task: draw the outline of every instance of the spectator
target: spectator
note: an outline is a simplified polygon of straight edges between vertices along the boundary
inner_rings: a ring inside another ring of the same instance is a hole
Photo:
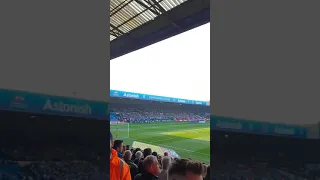
[[[145,171],[145,167],[144,169],[143,164],[142,162],[144,161],[142,161],[143,159],[141,159],[138,165],[138,171],[139,173],[143,173]],[[150,155],[152,155],[152,150],[149,148],[147,148],[143,150],[143,156],[144,158]]]
[[[135,154],[136,159],[135,157],[134,162],[136,165],[139,165],[140,160],[143,158],[143,155],[141,151],[137,151]]]
[[[157,157],[157,152],[152,152],[152,156],[153,155]]]
[[[141,151],[141,149],[139,148],[134,149],[137,151]]]
[[[169,156],[168,153],[169,152],[164,152],[164,156]]]
[[[134,149],[132,148],[133,149],[132,154],[132,160],[135,160],[137,158],[135,156],[136,152],[141,151],[141,149],[139,148]]]
[[[160,172],[160,170],[158,162],[157,157],[156,157],[152,155],[148,155],[143,161],[143,166],[145,170],[145,171],[140,174],[138,174],[135,178],[135,180],[156,180],[158,179],[157,176]]]
[[[113,149],[115,149],[117,151],[118,157],[122,158],[123,156],[122,152],[123,154],[123,141],[121,140],[115,140],[114,142]]]
[[[161,169],[162,167],[162,161],[163,157],[160,155],[158,155],[158,161],[160,165]]]
[[[168,180],[203,180],[203,177],[204,167],[202,163],[197,161],[193,161],[188,159],[178,159],[171,163],[171,164],[168,170]]]
[[[129,165],[130,169],[130,173],[133,180],[135,176],[136,176],[138,172],[138,166],[132,162],[131,158],[132,154],[130,150],[126,150],[124,153],[124,156],[123,157],[125,162]]]
[[[126,145],[125,148],[125,150],[130,150],[130,145]]]
[[[144,157],[146,157],[150,155],[152,155],[152,150],[149,148],[145,148],[147,149],[144,149],[143,153]]]
[[[171,158],[167,156],[163,158],[161,164],[162,162],[162,168],[161,172],[158,177],[159,180],[168,180],[168,175],[167,171],[169,167],[169,166],[171,163]]]
[[[207,168],[207,172],[205,177],[204,180],[210,180],[210,165],[208,165]]]
[[[113,138],[111,132],[110,133],[110,180],[131,180],[131,176],[129,166],[123,160],[119,158],[116,150],[112,148],[114,145]]]

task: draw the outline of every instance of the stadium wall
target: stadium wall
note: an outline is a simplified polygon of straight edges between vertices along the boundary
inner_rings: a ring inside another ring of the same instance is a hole
[[[318,43],[320,27],[313,23],[318,21],[319,14],[317,1],[306,3],[299,1],[265,1],[261,2],[255,1],[246,2],[240,1],[211,1],[211,18],[212,24],[211,57],[215,64],[211,70],[215,83],[214,94],[211,98],[211,111],[214,115],[256,120],[262,122],[293,124],[299,125],[308,124],[316,124],[319,120],[319,87],[318,83],[320,75],[318,62],[319,52],[313,45]]]
[[[82,99],[100,101],[107,101],[108,97],[109,87],[106,86],[107,83],[100,83],[107,81],[105,76],[101,76],[103,63],[93,62],[81,62],[81,64],[76,67],[71,61],[61,62],[54,62],[54,60],[45,60],[41,63],[35,62],[22,63],[18,62],[4,63],[0,66],[0,79],[1,83],[0,88],[3,89],[18,90],[51,95],[77,98]],[[18,68],[15,64],[22,64]],[[17,73],[19,75],[10,75],[13,73]],[[92,67],[89,69],[83,67],[85,67]],[[85,73],[83,72],[90,72],[91,73]]]
[[[276,123],[262,122],[251,120],[235,118],[220,116],[211,116],[210,128],[212,132],[213,131],[216,130],[221,131],[225,131],[243,133],[262,135],[280,136],[300,138],[307,138],[311,135],[309,131],[310,129],[305,126],[302,126],[287,124]]]
[[[74,2],[65,2],[61,6],[61,2],[55,1],[47,2],[43,4],[36,2],[22,2],[18,5],[10,1],[6,1],[2,6],[2,13],[7,14],[9,18],[3,19],[1,27],[1,43],[3,44],[1,52],[0,81],[0,88],[4,89],[19,90],[58,96],[73,97],[89,100],[104,101],[108,100],[109,83],[108,77],[110,64],[109,61],[109,49],[108,45],[109,37],[109,16],[104,16],[98,13],[91,13],[91,9],[97,9],[96,4],[92,3],[77,1],[76,7]],[[91,20],[96,18],[96,22]]]
[[[4,89],[0,89],[0,109],[8,111],[16,111],[25,112],[56,115],[72,117],[80,117],[87,118],[100,119],[104,120],[109,119],[108,103],[100,101],[91,101],[79,99],[60,96],[52,96],[43,94],[9,90]]]

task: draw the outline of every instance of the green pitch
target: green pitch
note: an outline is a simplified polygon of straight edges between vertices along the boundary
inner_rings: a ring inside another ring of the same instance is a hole
[[[207,164],[211,163],[210,162],[210,125],[207,120],[206,124],[191,124],[182,122],[172,123],[163,123],[141,124],[127,124],[111,125],[111,131],[116,138],[124,140],[124,143],[131,145],[135,141],[141,142],[174,150],[178,153],[180,157],[185,158],[189,158],[193,159],[198,160]]]

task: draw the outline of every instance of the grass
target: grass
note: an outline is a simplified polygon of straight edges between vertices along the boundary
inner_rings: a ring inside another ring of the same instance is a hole
[[[185,158],[189,158],[193,159],[198,160],[207,164],[211,163],[210,162],[210,125],[208,121],[206,124],[191,124],[183,122],[172,122],[168,123],[163,123],[141,124],[130,124],[129,127],[130,130],[128,135],[128,124],[115,125],[111,125],[111,130],[116,138],[124,140],[124,143],[131,145],[135,141],[174,150],[180,157]]]

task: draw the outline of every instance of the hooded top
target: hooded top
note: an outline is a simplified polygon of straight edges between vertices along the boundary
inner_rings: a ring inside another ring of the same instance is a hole
[[[110,180],[127,180],[131,180],[130,168],[129,168],[128,164],[127,164],[121,159],[117,156],[117,151],[113,149],[112,148],[112,153],[110,161]],[[120,171],[122,165],[122,179],[120,177]]]

